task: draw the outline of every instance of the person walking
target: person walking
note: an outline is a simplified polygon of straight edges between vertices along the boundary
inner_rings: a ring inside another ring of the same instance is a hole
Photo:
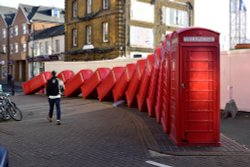
[[[11,94],[14,95],[15,95],[15,82],[14,77],[10,74],[8,74],[7,79],[8,84],[11,90]]]
[[[54,110],[54,106],[56,106],[56,111],[57,125],[61,125],[61,95],[63,92],[65,88],[63,82],[63,81],[56,77],[56,71],[52,71],[52,78],[48,80],[47,84],[46,85],[46,93],[48,97],[49,106],[48,121],[51,122],[52,122],[52,119]]]

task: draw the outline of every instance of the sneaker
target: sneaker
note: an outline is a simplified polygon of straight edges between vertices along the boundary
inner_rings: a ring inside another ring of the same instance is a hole
[[[47,118],[49,122],[52,122],[52,118],[48,117]]]
[[[59,121],[58,119],[56,125],[61,125],[60,119]]]

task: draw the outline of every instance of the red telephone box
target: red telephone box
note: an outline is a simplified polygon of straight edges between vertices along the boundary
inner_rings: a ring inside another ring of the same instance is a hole
[[[139,85],[138,92],[136,96],[138,106],[138,110],[142,112],[143,111],[147,111],[146,101],[146,97],[148,92],[148,90],[151,74],[152,68],[154,61],[154,54],[150,54],[152,55],[148,55],[147,58],[143,75],[142,76],[141,81]]]
[[[108,75],[97,88],[98,97],[99,101],[109,100],[113,100],[112,91],[112,90],[116,83],[119,79],[125,70],[125,67],[113,67],[113,68],[109,74]]]
[[[160,56],[161,56],[159,64],[159,71],[157,84],[156,93],[155,111],[156,121],[157,123],[161,123],[161,118],[162,114],[161,116],[162,106],[162,98],[163,90],[162,92],[163,84],[163,67],[164,69],[163,65],[165,60],[165,51],[164,46],[166,41],[164,41],[162,45],[164,45],[161,48],[161,52]]]
[[[213,31],[208,29],[200,28],[186,28],[188,29],[183,29],[173,32],[171,43],[171,57],[170,64],[171,62],[170,101],[170,138],[178,145],[203,145],[220,146],[220,110],[219,105],[220,93],[220,77],[219,66],[220,62],[219,39],[219,33]]]
[[[148,115],[152,117],[155,116],[155,110],[154,108],[156,100],[156,94],[158,78],[159,72],[159,68],[161,53],[161,47],[159,47],[155,50],[154,57],[154,65],[153,65],[151,74],[149,86],[146,101],[148,113]]]
[[[111,70],[108,68],[98,68],[91,76],[81,87],[82,97],[86,99],[89,98],[97,98],[97,89],[96,89],[99,84],[107,77]]]
[[[73,78],[75,74],[74,73],[72,70],[64,70],[60,72],[60,73],[56,76],[64,82],[65,85],[71,78]]]
[[[136,64],[136,68],[134,73],[128,85],[127,89],[125,93],[127,103],[130,108],[136,105],[137,105],[136,102],[136,98],[135,98],[138,91],[139,83],[140,85],[141,78],[144,72],[146,61],[146,59],[140,59],[142,60],[138,60]]]
[[[83,69],[81,70],[72,78],[65,84],[65,88],[64,95],[67,97],[73,97],[78,96],[81,92],[81,86],[92,76],[93,72],[91,69]]]
[[[173,34],[170,34],[166,35],[163,47],[164,51],[163,69],[162,80],[162,98],[161,117],[161,122],[160,120],[163,129],[165,133],[170,133],[170,113],[169,109],[170,85],[170,67],[171,41],[171,35]]]

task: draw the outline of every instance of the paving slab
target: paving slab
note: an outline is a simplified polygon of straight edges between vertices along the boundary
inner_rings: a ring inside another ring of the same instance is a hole
[[[156,123],[155,118],[148,117],[146,113],[139,112],[136,108],[132,109],[125,106],[115,107],[109,102],[100,102],[97,100],[85,100],[81,97],[73,98],[62,98],[62,125],[58,126],[55,121],[49,123],[46,119],[48,112],[48,104],[47,97],[43,95],[25,95],[21,94],[11,97],[23,112],[24,119],[18,122],[14,121],[0,121],[0,144],[8,148],[10,161],[10,166],[26,167],[41,166],[48,167],[46,166],[87,167],[125,167],[129,166],[134,167],[151,167],[155,166],[153,162],[171,166],[220,166],[247,166],[250,162],[250,155],[248,147],[243,140],[238,140],[232,131],[237,130],[241,124],[238,121],[237,127],[231,128],[235,122],[234,120],[222,120],[221,141],[222,147],[178,147],[173,144],[167,135],[162,132],[161,125]],[[250,122],[247,118],[245,122]],[[241,139],[240,132],[238,138]]]

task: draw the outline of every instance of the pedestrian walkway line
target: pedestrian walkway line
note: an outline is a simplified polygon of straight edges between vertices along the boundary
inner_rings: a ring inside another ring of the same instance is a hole
[[[168,165],[167,165],[156,162],[152,161],[148,160],[150,161],[145,161],[146,163],[159,167],[173,167]]]

